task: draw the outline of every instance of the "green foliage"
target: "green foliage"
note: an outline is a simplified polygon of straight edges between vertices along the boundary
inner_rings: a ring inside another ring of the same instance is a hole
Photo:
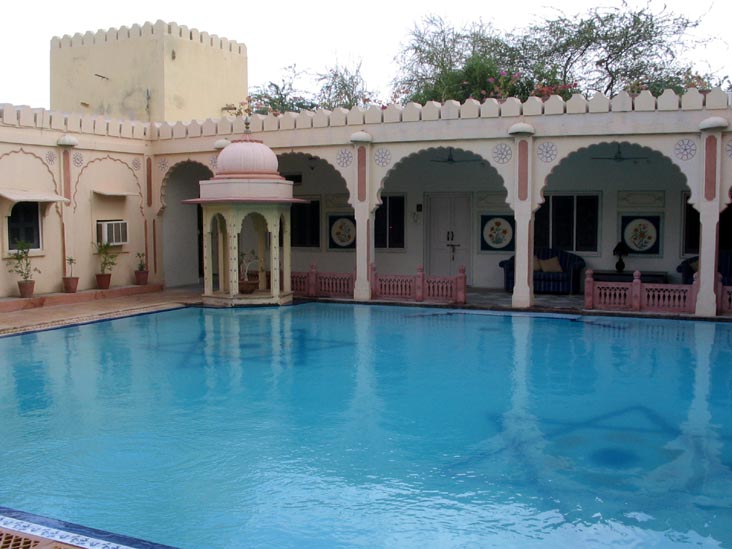
[[[76,260],[72,257],[68,256],[65,261],[66,263],[69,267],[69,277],[73,277],[73,265],[76,264]]]
[[[360,61],[352,68],[337,64],[326,69],[326,72],[318,74],[318,81],[321,87],[315,98],[315,102],[319,108],[330,110],[339,107],[350,109],[356,106],[367,106],[371,101],[375,94],[367,90],[365,82],[361,74],[361,63]]]
[[[139,271],[143,271],[147,270],[146,262],[145,258],[145,254],[144,252],[140,252],[136,254],[138,264],[137,265],[137,270]]]
[[[117,254],[113,254],[111,251],[111,243],[94,243],[95,248],[100,260],[100,274],[107,274],[107,272],[111,272],[112,267],[116,265]]]
[[[14,247],[10,254],[10,259],[5,260],[10,266],[9,273],[14,273],[20,276],[21,280],[26,281],[30,280],[33,272],[40,273],[42,272],[37,268],[31,266],[30,249],[30,243],[20,240],[15,242]]]
[[[298,112],[302,110],[313,110],[318,106],[306,93],[298,90],[295,83],[302,74],[294,65],[285,68],[285,72],[280,83],[270,82],[267,85],[253,88],[252,92],[248,100],[250,110],[248,114],[254,113],[263,114],[272,113],[276,115],[287,112]]]

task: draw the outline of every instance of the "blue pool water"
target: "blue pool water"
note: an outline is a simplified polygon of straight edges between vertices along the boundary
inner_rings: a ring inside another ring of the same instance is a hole
[[[307,304],[293,307],[223,310],[193,308],[0,339],[0,505],[184,548],[285,547],[603,547],[732,546],[732,324],[593,317],[550,318],[525,315],[497,315],[423,308]]]

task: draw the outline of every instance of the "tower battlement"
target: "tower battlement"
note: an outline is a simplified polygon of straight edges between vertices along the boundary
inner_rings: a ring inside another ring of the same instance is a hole
[[[112,42],[142,39],[155,39],[165,36],[184,40],[246,56],[246,46],[242,43],[182,25],[173,22],[167,23],[159,19],[156,23],[147,22],[142,25],[136,24],[129,27],[123,26],[106,30],[101,29],[95,32],[77,33],[60,37],[52,37],[51,42],[51,49],[106,45]]]

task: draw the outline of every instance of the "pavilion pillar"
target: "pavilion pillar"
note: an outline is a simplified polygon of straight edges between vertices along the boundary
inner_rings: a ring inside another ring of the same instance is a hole
[[[210,295],[213,293],[212,266],[212,256],[211,252],[213,243],[212,240],[214,234],[211,227],[212,221],[204,206],[204,214],[203,219],[204,227],[203,250],[204,286],[204,295]]]
[[[216,216],[217,236],[217,264],[219,280],[218,289],[219,293],[225,293],[228,291],[229,283],[228,260],[228,241],[227,237],[226,222],[218,215]]]
[[[283,291],[286,295],[292,292],[291,283],[292,264],[291,259],[291,227],[289,207],[287,207],[286,211],[281,212],[280,218],[282,221],[283,247]]]
[[[239,246],[238,242],[239,238],[238,224],[227,218],[227,261],[228,283],[227,293],[231,296],[239,295]]]
[[[273,298],[280,297],[280,248],[279,244],[280,226],[280,219],[275,210],[275,215],[272,215],[269,221],[271,226],[270,237],[270,262],[271,284],[271,294]]]
[[[516,234],[515,239],[514,287],[512,298],[512,308],[527,308],[532,306],[534,301],[533,288],[533,196],[531,151],[533,147],[533,139],[523,127],[518,129],[516,141],[516,147],[518,151],[518,159],[516,169],[514,210]]]

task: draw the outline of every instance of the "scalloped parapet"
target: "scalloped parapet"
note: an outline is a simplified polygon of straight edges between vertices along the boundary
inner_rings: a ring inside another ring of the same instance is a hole
[[[141,26],[136,24],[129,27],[124,26],[117,28],[111,28],[105,31],[101,29],[94,33],[88,30],[85,34],[77,33],[72,36],[66,35],[62,37],[55,36],[51,40],[51,49],[103,45],[118,41],[154,38],[164,35],[200,43],[218,49],[222,49],[245,56],[247,55],[246,45],[238,42],[206,33],[173,22],[167,23],[159,19],[156,23],[146,22]]]
[[[404,106],[394,104],[383,107],[375,105],[364,108],[307,111],[265,115],[255,114],[250,117],[250,131],[255,132],[268,132],[317,128],[356,127],[370,125],[446,120],[465,121],[484,119],[510,118],[510,124],[520,122],[522,117],[535,118],[540,116],[583,115],[590,117],[596,114],[617,112],[631,117],[634,113],[730,110],[730,96],[719,88],[706,93],[692,88],[680,96],[668,89],[658,98],[645,91],[634,97],[628,94],[621,94],[611,99],[599,92],[589,100],[579,94],[575,94],[567,101],[556,95],[544,101],[534,97],[523,103],[514,97],[501,102],[492,98],[479,102],[471,98],[461,104],[453,100],[445,103],[428,102],[425,106],[412,102]],[[0,126],[49,130],[70,133],[138,139],[165,140],[243,134],[246,128],[243,118],[229,116],[184,122],[160,122],[152,124],[135,121],[111,119],[103,116],[61,112],[34,108],[22,105],[0,104]]]

